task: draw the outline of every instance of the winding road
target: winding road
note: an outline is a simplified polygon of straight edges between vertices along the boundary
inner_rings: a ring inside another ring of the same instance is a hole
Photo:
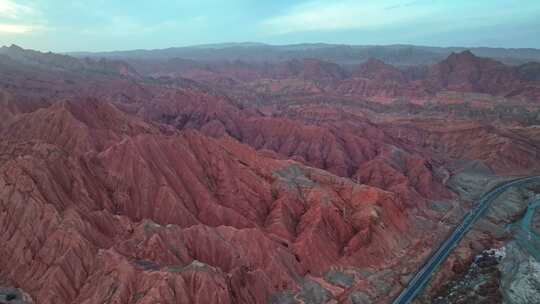
[[[425,287],[434,273],[445,260],[473,225],[489,207],[496,198],[505,191],[514,186],[521,186],[528,183],[535,182],[540,182],[540,176],[531,176],[517,179],[503,183],[495,187],[481,197],[476,203],[476,207],[467,213],[464,217],[460,225],[456,227],[452,234],[448,237],[430,257],[425,264],[421,267],[410,281],[407,286],[392,303],[395,304],[403,304],[410,303]]]

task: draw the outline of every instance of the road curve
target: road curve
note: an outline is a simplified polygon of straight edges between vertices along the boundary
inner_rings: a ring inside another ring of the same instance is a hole
[[[467,213],[464,217],[460,225],[456,227],[452,234],[440,245],[438,249],[434,251],[430,257],[409,282],[407,286],[392,303],[395,304],[406,304],[411,302],[425,287],[433,274],[437,269],[445,260],[472,226],[489,207],[492,202],[502,193],[511,187],[516,186],[521,186],[528,183],[535,182],[540,182],[540,176],[531,176],[517,179],[500,184],[492,189],[481,197],[476,203],[476,207]]]

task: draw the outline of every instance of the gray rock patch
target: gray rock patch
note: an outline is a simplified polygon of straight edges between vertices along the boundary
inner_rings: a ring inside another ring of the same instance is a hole
[[[329,270],[325,275],[324,279],[328,282],[334,285],[336,285],[348,288],[352,286],[354,283],[354,275],[335,270]]]

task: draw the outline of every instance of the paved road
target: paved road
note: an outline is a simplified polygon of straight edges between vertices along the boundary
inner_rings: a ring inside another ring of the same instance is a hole
[[[522,219],[515,223],[510,226],[514,238],[521,247],[529,252],[530,255],[540,262],[540,235],[535,232],[532,224],[533,216],[537,213],[537,209],[540,209],[540,196],[530,201],[526,212]]]
[[[528,183],[540,181],[540,176],[534,176],[517,179],[500,184],[481,197],[476,203],[476,207],[467,213],[464,217],[460,225],[456,227],[452,234],[447,238],[418,271],[410,281],[407,286],[393,302],[393,304],[406,304],[411,302],[425,287],[433,274],[437,269],[445,260],[472,226],[478,219],[489,207],[492,202],[502,193],[511,187],[516,186],[521,186]]]

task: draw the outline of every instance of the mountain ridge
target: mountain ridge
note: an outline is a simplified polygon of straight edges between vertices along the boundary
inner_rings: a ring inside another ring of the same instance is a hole
[[[357,45],[316,43],[281,45],[251,43],[228,43],[197,46],[173,47],[169,48],[148,50],[142,49],[134,50],[99,52],[69,52],[65,53],[78,57],[95,57],[118,58],[145,59],[163,60],[178,57],[186,59],[203,60],[207,61],[244,59],[250,61],[277,61],[295,58],[305,58],[310,57],[342,64],[350,64],[363,62],[371,56],[389,63],[400,65],[409,65],[423,63],[433,63],[455,52],[470,50],[478,56],[495,58],[509,64],[521,64],[530,61],[540,61],[540,50],[531,48],[460,47],[437,47],[400,44],[390,45]]]

